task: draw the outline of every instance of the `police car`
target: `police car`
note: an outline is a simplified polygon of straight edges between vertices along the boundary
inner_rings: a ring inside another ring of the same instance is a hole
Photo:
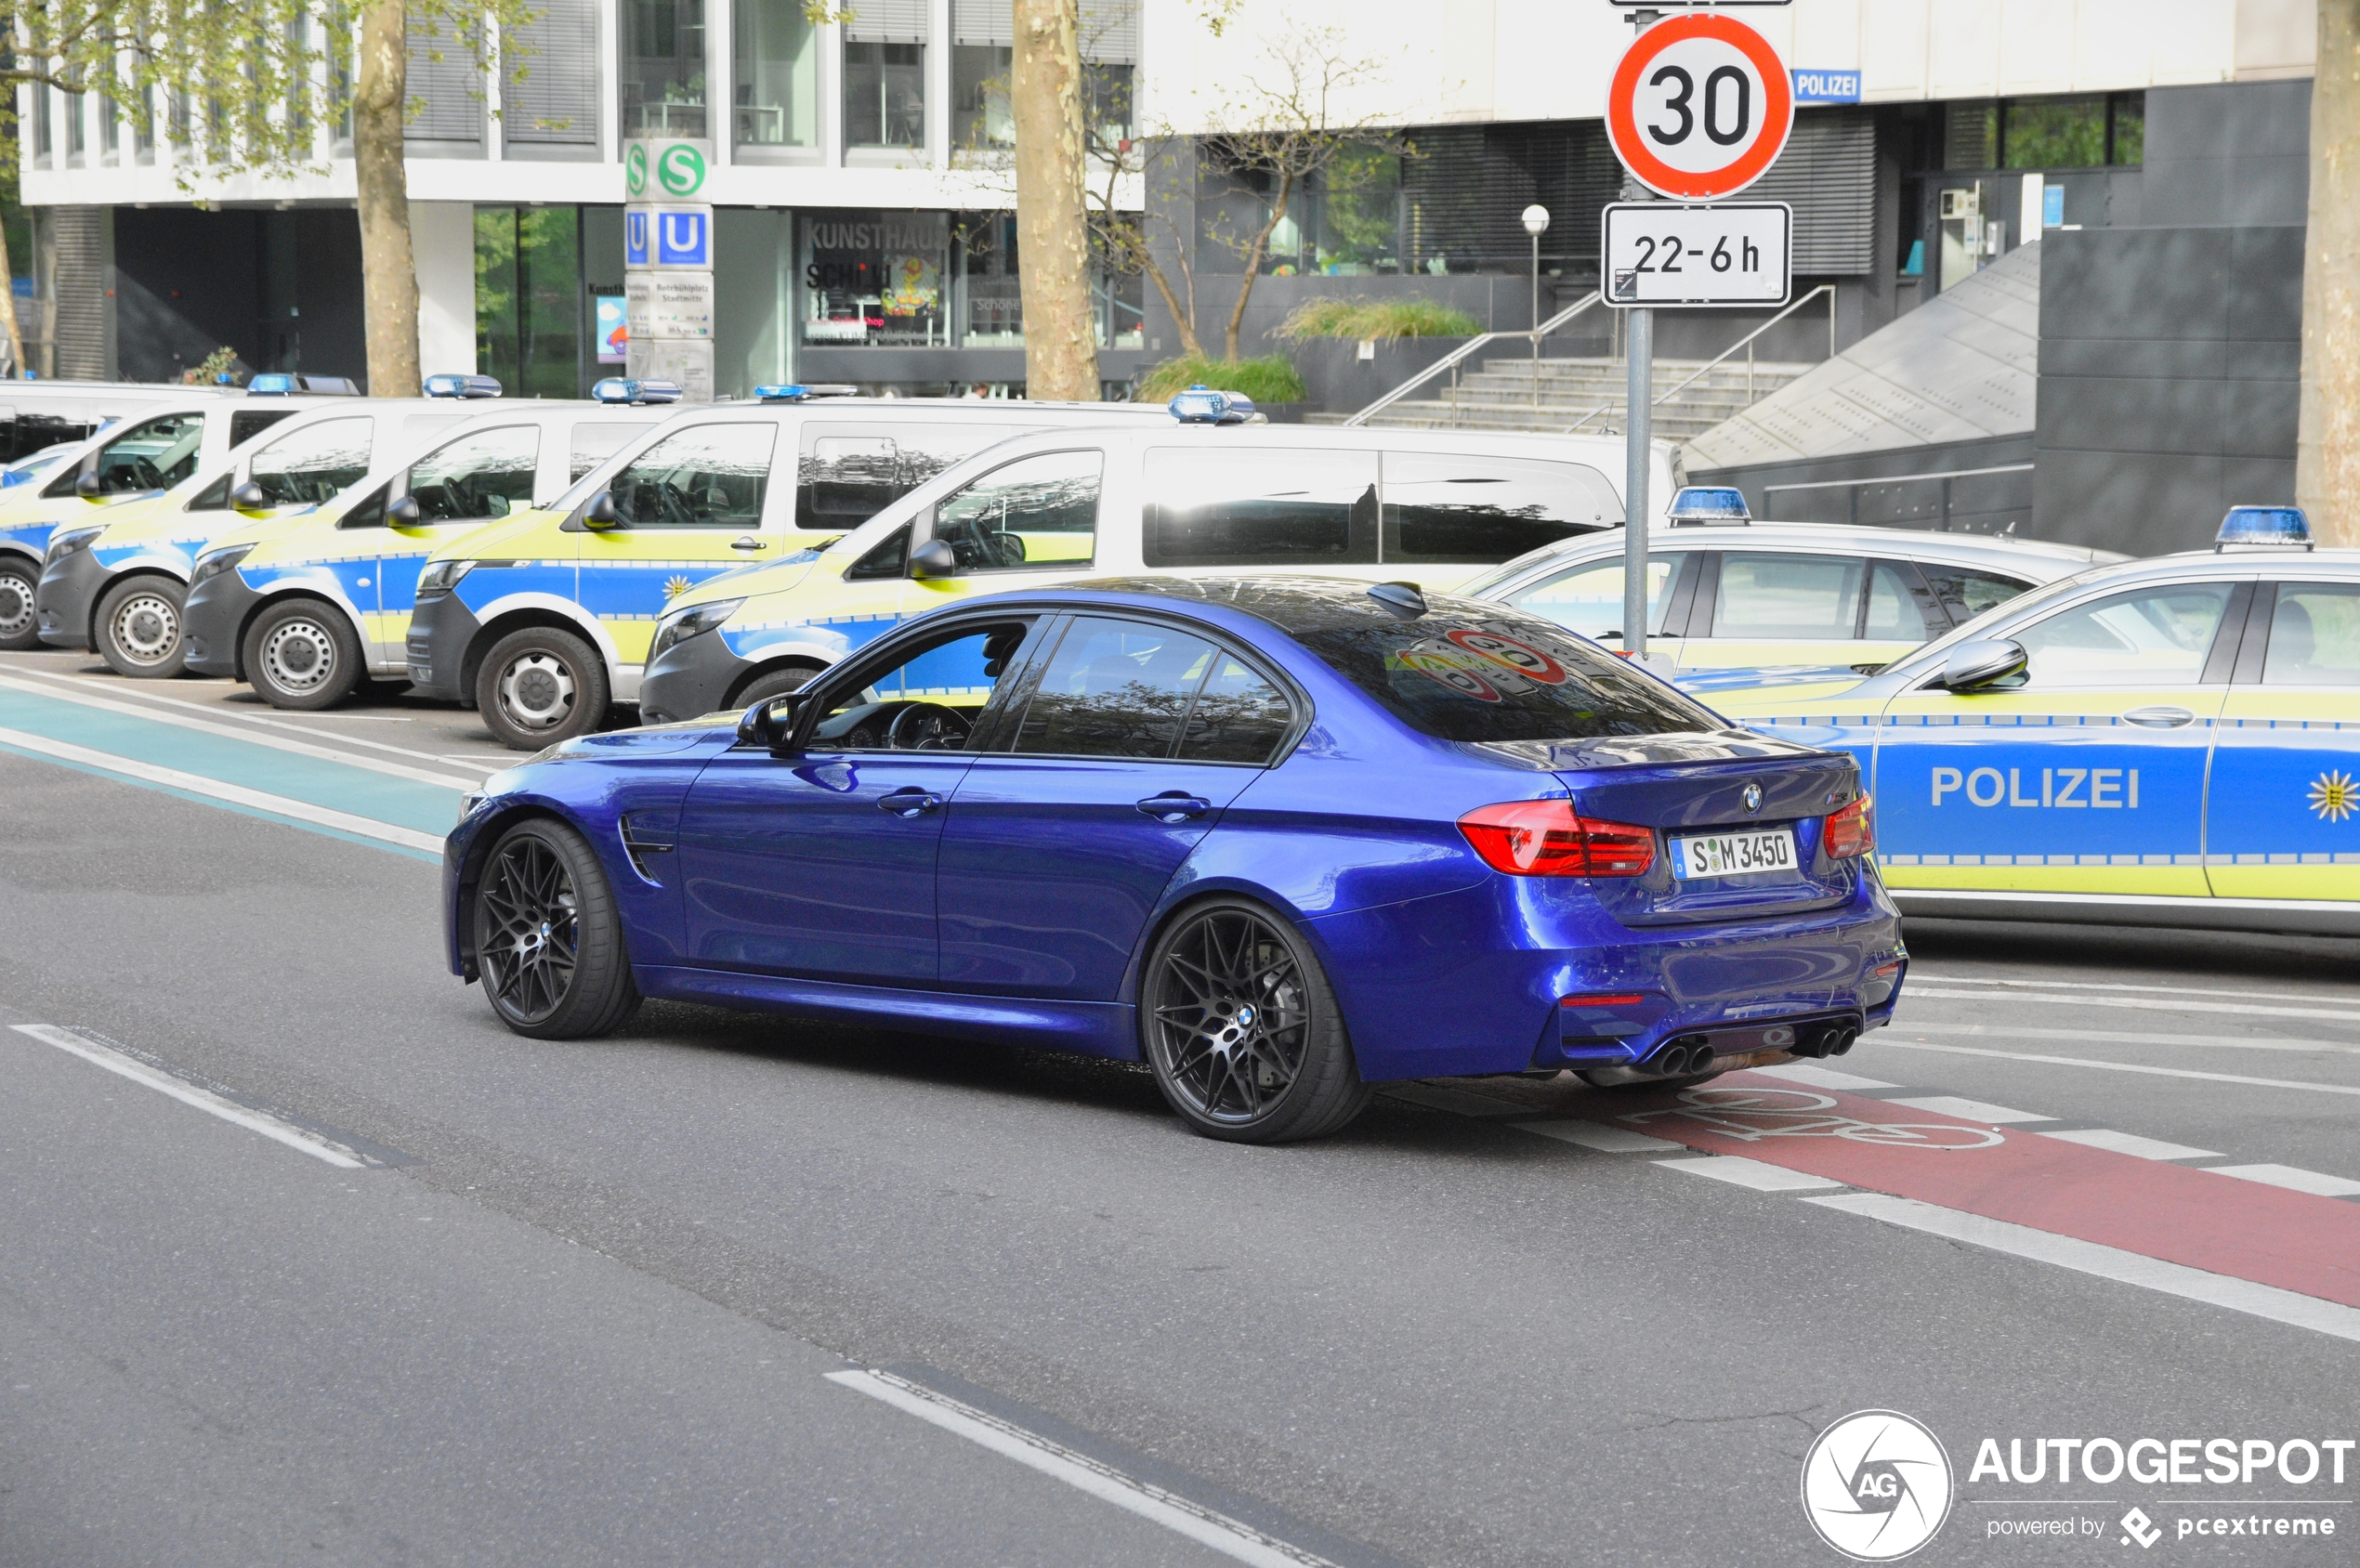
[[[469,414],[459,401],[319,397],[265,410],[275,421],[261,433],[216,453],[195,443],[193,415],[179,415],[190,451],[167,448],[168,464],[142,459],[129,482],[146,485],[162,477],[171,484],[111,510],[102,521],[59,528],[49,540],[35,594],[39,639],[54,647],[97,649],[119,673],[136,677],[177,676],[183,668],[182,610],[196,553],[218,534],[328,501],[369,472],[374,452],[409,444]],[[77,484],[89,477],[103,486],[103,458],[84,458]],[[128,439],[160,418],[125,432]]]
[[[1737,490],[1692,486],[1676,493],[1663,530],[1650,539],[1646,646],[1651,661],[1669,673],[1742,669],[1881,664],[2039,584],[2123,556],[2085,548],[1987,535],[1937,533],[1869,527],[1752,521]],[[1514,605],[1614,647],[1621,643],[1624,581],[1623,538],[1619,534],[1574,538],[1530,553],[1470,581],[1459,592]],[[1713,686],[1683,682],[1690,689],[1708,694]]]
[[[369,675],[400,680],[406,675],[406,641],[419,570],[434,549],[511,515],[547,505],[589,470],[677,412],[667,404],[536,400],[506,405],[470,400],[468,408],[492,410],[392,451],[333,501],[288,518],[248,526],[218,538],[197,557],[184,611],[189,671],[247,681],[270,703],[282,709],[315,710],[334,705]],[[464,378],[471,400],[499,397],[498,383],[488,376]],[[428,391],[462,378],[433,377]]]
[[[1232,417],[1252,405],[1224,394],[1182,393],[1158,425],[1024,438],[977,456],[822,551],[683,594],[657,629],[641,698],[643,719],[682,718],[790,690],[901,621],[972,595],[1040,589],[1096,576],[1179,571],[1212,578],[1307,572],[1367,581],[1413,578],[1426,590],[1444,591],[1542,542],[1614,529],[1622,522],[1620,438],[1255,425]],[[1658,447],[1653,482],[1670,494],[1671,450]]]
[[[513,749],[533,750],[598,725],[613,702],[634,703],[655,623],[674,599],[718,573],[790,557],[844,536],[888,503],[975,452],[1033,430],[1165,418],[1155,407],[989,400],[861,399],[849,387],[759,387],[760,401],[703,407],[676,418],[591,472],[556,503],[436,549],[420,576],[407,642],[406,673],[423,694],[474,703],[492,735]],[[608,395],[621,395],[634,385],[618,377]]]
[[[1881,870],[1907,914],[2360,934],[2360,551],[2313,551],[2303,514],[2290,507],[2236,507],[2227,515],[2214,552],[2101,565],[2024,594],[1869,676],[1717,691],[1705,699],[1753,729],[1855,754],[1877,799]]]

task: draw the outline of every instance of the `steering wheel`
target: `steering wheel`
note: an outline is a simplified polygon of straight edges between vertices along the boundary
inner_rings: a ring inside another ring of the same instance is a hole
[[[668,480],[659,482],[655,487],[661,508],[668,522],[674,526],[688,527],[695,526],[698,520],[689,499]]]
[[[973,722],[955,710],[934,702],[918,701],[910,703],[894,715],[885,736],[886,749],[917,751],[962,749],[973,732]]]
[[[983,536],[982,546],[991,558],[990,564],[1003,568],[1019,567],[1026,564],[1027,553],[1023,540],[1019,535],[1006,530],[994,530]]]

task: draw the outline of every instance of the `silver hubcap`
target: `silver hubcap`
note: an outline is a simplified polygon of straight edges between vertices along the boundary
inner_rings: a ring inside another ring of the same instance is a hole
[[[564,662],[549,653],[537,650],[520,655],[503,671],[496,686],[504,716],[523,730],[545,730],[558,726],[571,715],[578,692],[573,673]]]
[[[335,641],[324,627],[309,621],[290,621],[274,628],[265,639],[261,651],[262,670],[272,685],[286,692],[301,694],[318,689],[335,673]]]
[[[109,627],[115,648],[132,662],[142,664],[163,663],[177,648],[180,634],[177,608],[157,594],[139,594],[129,598],[119,607]]]
[[[34,621],[33,583],[13,574],[0,574],[0,636],[18,636],[33,626]]]

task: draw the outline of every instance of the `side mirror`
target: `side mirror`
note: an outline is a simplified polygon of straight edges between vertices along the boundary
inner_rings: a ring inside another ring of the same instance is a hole
[[[1973,641],[1960,646],[1949,653],[1938,680],[1941,686],[1957,694],[1986,690],[2025,673],[2029,658],[2022,645],[2011,639]]]
[[[791,693],[760,699],[750,706],[741,717],[737,729],[738,742],[742,745],[755,746],[776,752],[785,744],[792,734],[806,694]]]
[[[241,511],[262,511],[270,509],[273,503],[268,492],[256,482],[250,480],[233,490],[229,497],[232,507]]]
[[[583,515],[583,525],[586,528],[595,530],[615,528],[621,521],[610,491],[601,491],[590,501]]]
[[[958,567],[955,553],[948,542],[934,539],[916,548],[909,556],[909,576],[921,580],[947,578],[955,575]]]
[[[97,501],[104,494],[99,476],[94,472],[85,472],[75,480],[74,494],[86,501]]]
[[[386,515],[389,525],[400,528],[410,528],[421,525],[422,513],[418,502],[413,497],[405,496],[388,504]]]

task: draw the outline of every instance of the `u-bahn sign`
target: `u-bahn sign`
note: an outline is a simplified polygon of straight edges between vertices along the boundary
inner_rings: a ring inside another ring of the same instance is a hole
[[[1611,144],[1626,168],[1645,185],[1675,202],[1708,202],[1732,195],[1759,179],[1783,150],[1791,127],[1794,105],[1790,78],[1776,50],[1758,32],[1730,16],[1691,13],[1661,21],[1641,33],[1622,56],[1608,91],[1606,119]]]

